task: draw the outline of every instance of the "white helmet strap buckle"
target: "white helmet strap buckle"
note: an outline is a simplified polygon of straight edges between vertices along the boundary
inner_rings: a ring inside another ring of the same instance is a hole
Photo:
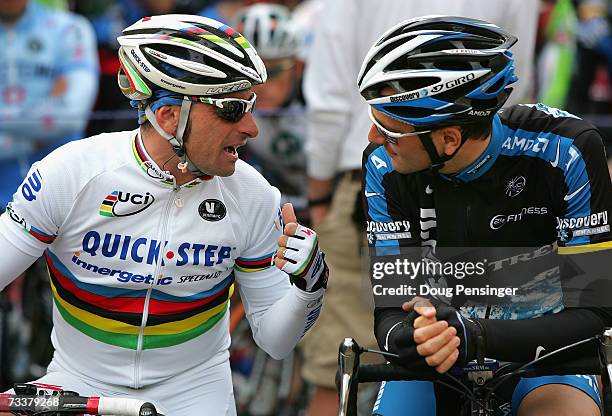
[[[163,130],[157,121],[154,113],[151,109],[150,104],[146,106],[145,111],[147,119],[156,131],[172,145],[174,152],[181,160],[177,165],[178,169],[185,173],[187,169],[196,177],[207,175],[199,169],[188,157],[184,145],[183,137],[187,124],[192,102],[185,96],[181,106],[178,125],[176,135],[174,136]]]

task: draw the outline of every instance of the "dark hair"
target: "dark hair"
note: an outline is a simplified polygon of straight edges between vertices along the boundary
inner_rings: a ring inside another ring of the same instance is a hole
[[[485,120],[473,123],[460,125],[461,130],[462,140],[464,141],[471,138],[478,140],[484,140],[491,133],[492,129],[492,120],[490,119]]]

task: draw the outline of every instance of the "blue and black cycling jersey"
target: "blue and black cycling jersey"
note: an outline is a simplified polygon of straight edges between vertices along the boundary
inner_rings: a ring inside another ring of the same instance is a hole
[[[594,126],[564,111],[537,104],[512,106],[494,117],[490,141],[486,149],[471,165],[454,175],[433,174],[429,172],[402,174],[394,170],[391,159],[382,146],[372,144],[364,151],[363,166],[364,173],[363,190],[367,222],[367,235],[371,253],[375,255],[395,255],[403,247],[536,247],[558,243],[559,252],[570,252],[578,246],[588,251],[612,247],[609,217],[612,203],[612,189],[601,135]],[[601,332],[605,326],[610,326],[612,315],[609,308],[566,308],[554,302],[547,304],[539,304],[537,310],[519,312],[508,307],[496,315],[490,313],[492,308],[463,311],[480,317],[486,333],[485,353],[489,357],[505,361],[525,362],[532,360],[539,348],[549,351]],[[375,311],[375,334],[381,348],[396,352],[395,339],[401,335],[398,324],[406,318],[406,313],[399,308],[377,307]],[[401,391],[403,404],[386,403],[385,407],[406,411],[409,403],[422,403],[428,411],[417,410],[419,414],[455,414],[456,405],[436,407],[435,402],[438,392],[430,400],[421,394],[394,383],[389,383]],[[589,394],[589,389],[579,387],[580,375],[568,382]],[[548,384],[546,379],[535,378],[536,385]],[[519,394],[513,404],[517,407],[524,394]],[[400,414],[380,410],[376,414]],[[449,404],[448,397],[439,402]]]
[[[364,153],[365,191],[368,219],[368,237],[372,247],[425,245],[434,240],[440,245],[451,246],[537,246],[558,241],[560,246],[594,244],[610,241],[609,213],[612,202],[612,193],[601,136],[594,126],[563,111],[537,104],[532,106],[523,105],[513,106],[494,117],[490,143],[479,158],[460,172],[451,176],[426,173],[401,174],[393,170],[391,159],[382,146],[370,145]],[[388,238],[389,223],[401,222],[399,239]]]
[[[580,246],[588,250],[612,247],[609,217],[612,203],[612,189],[601,135],[594,126],[566,112],[540,104],[513,106],[494,116],[490,142],[484,152],[469,166],[452,176],[425,172],[402,174],[394,170],[391,159],[383,147],[372,144],[363,152],[364,194],[369,245],[376,255],[397,254],[400,247],[538,247],[558,242],[560,252]],[[610,316],[607,312],[588,310],[565,310],[553,319],[549,316],[533,320],[532,325],[509,320],[530,318],[560,311],[563,305],[550,304],[532,313],[518,314],[506,311],[495,316],[478,316],[501,320],[486,319],[487,330],[505,329],[499,340],[491,334],[487,339],[488,353],[499,353],[503,356],[488,355],[512,362],[533,358],[540,336],[524,344],[524,348],[516,348],[516,340],[533,333],[529,330],[532,326],[537,333],[547,321],[552,326],[573,323],[545,342],[550,347],[564,345],[582,335],[588,336],[599,331]],[[399,308],[375,308],[375,331],[380,344],[384,345],[390,329],[406,315]],[[503,340],[512,334],[519,337],[504,345]],[[522,327],[526,332],[512,332]]]

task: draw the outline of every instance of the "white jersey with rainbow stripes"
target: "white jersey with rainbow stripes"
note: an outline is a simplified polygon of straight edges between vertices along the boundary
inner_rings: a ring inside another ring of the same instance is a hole
[[[246,163],[238,160],[235,174],[229,177],[204,177],[179,187],[148,157],[137,130],[101,135],[67,144],[33,166],[0,220],[0,231],[23,252],[38,256],[43,251],[49,270],[54,301],[52,341],[56,350],[55,359],[79,375],[106,383],[137,388],[166,379],[224,353],[229,346],[228,303],[236,279],[246,303],[247,311],[251,321],[292,289],[286,274],[270,264],[283,225],[279,209],[280,193]],[[305,313],[306,327],[312,323],[320,309],[320,305]]]

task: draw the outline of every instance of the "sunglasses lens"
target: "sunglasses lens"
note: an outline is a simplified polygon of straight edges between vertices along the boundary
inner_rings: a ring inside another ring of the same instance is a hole
[[[383,130],[379,127],[378,126],[376,127],[379,134],[389,143],[393,144],[397,144],[398,142],[396,138],[390,136]]]
[[[246,104],[240,101],[224,101],[222,107],[215,107],[216,112],[219,117],[227,121],[236,122],[240,120],[244,115],[246,111]]]

